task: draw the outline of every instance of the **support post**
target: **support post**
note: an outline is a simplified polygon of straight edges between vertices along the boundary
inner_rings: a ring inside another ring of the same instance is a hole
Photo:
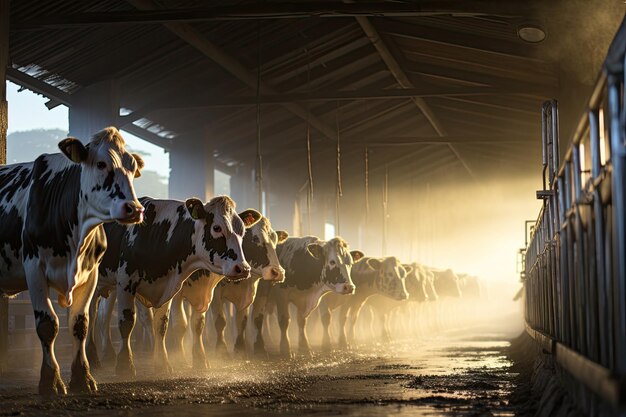
[[[108,80],[87,86],[72,96],[72,105],[69,110],[69,134],[86,142],[97,132],[108,126],[117,126],[119,115],[119,89],[117,83],[111,80]]]
[[[214,176],[213,149],[208,140],[208,134],[204,132],[197,132],[179,136],[173,143],[170,153],[170,164],[169,197],[182,200],[195,196],[205,202],[214,196]]]
[[[0,1],[0,104],[0,165],[6,164],[6,153],[8,122],[8,105],[6,93],[6,71],[9,64],[9,24],[10,0]],[[8,298],[1,296],[0,299],[0,373],[5,370],[7,362],[8,340]]]

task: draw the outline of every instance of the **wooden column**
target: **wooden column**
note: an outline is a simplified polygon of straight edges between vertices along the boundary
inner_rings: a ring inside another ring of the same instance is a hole
[[[8,124],[8,104],[6,94],[6,68],[10,65],[9,52],[9,24],[10,0],[4,0],[0,2],[0,102],[0,164],[6,164],[6,144]],[[8,298],[2,296],[0,299],[0,372],[5,370],[7,362],[8,338]]]
[[[238,211],[241,211],[247,208],[254,208],[260,210],[257,206],[256,200],[254,197],[253,174],[250,168],[246,166],[239,166],[231,177],[231,196],[237,204]]]
[[[178,136],[175,140],[170,151],[169,198],[183,200],[190,197],[196,197],[205,202],[214,196],[214,177],[213,148],[209,142],[209,135],[206,131]]]
[[[119,90],[116,81],[107,80],[86,87],[82,89],[77,93],[72,96],[72,104],[69,110],[69,134],[85,142],[89,141],[92,135],[106,127],[111,126],[117,126],[119,114]]]

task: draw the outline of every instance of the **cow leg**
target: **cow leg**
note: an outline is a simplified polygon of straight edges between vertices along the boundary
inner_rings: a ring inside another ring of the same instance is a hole
[[[331,315],[332,313],[326,303],[322,300],[318,307],[320,314],[320,318],[323,328],[322,350],[326,351],[330,351],[332,348],[330,332]]]
[[[49,290],[46,278],[39,268],[25,263],[25,269],[28,287],[35,318],[36,331],[42,346],[43,354],[39,385],[39,394],[46,395],[66,394],[67,390],[61,378],[59,366],[54,353],[54,343],[59,330],[59,320],[52,306],[49,296]]]
[[[121,290],[122,286],[118,286],[118,310],[119,330],[121,338],[121,343],[120,350],[117,356],[116,371],[116,375],[123,377],[135,377],[136,373],[130,339],[136,321],[135,304],[135,296],[126,291]]]
[[[92,369],[98,369],[102,367],[98,354],[95,341],[95,330],[97,319],[97,315],[98,305],[101,298],[98,296],[93,296],[89,306],[89,330],[87,336],[88,337],[86,350],[87,358]]]
[[[173,370],[169,362],[168,355],[165,343],[165,339],[167,332],[172,301],[170,300],[160,307],[154,310],[154,330],[155,338],[153,359],[156,373],[172,375]]]
[[[281,334],[280,339],[280,355],[284,357],[291,357],[291,353],[290,344],[288,333],[288,329],[290,322],[289,307],[288,300],[279,297],[276,301],[276,305],[277,311],[278,322]]]
[[[340,331],[339,342],[339,348],[348,348],[349,346],[345,328],[348,317],[351,311],[350,305],[348,303],[344,303],[341,307],[339,313],[339,327]]]
[[[254,328],[256,332],[253,345],[253,352],[255,356],[259,356],[265,358],[268,356],[263,337],[263,325],[265,317],[265,312],[267,300],[267,296],[258,293],[252,305],[252,315]]]
[[[382,312],[384,311],[378,311],[378,312],[374,310],[374,314],[378,316],[380,320],[381,330],[381,340],[386,343],[391,342],[391,335],[389,332],[389,323],[391,319],[391,313],[388,311]]]
[[[191,319],[193,339],[192,357],[194,369],[208,369],[204,344],[202,336],[206,320],[206,312],[202,313],[197,311],[196,309],[192,309]]]
[[[141,324],[141,334],[137,341],[138,341],[138,348],[144,352],[152,352],[154,343],[153,320],[153,309],[145,306],[140,302],[136,300],[137,321]]]
[[[176,357],[176,361],[181,363],[187,365],[184,341],[185,336],[189,324],[188,317],[184,307],[184,298],[181,289],[174,297],[171,301],[170,313],[171,323],[171,328],[170,332],[174,342],[172,348],[173,348],[172,355]],[[157,331],[154,335],[158,338]],[[159,328],[157,323],[157,328]]]
[[[306,356],[312,356],[312,354],[310,346],[306,332],[306,325],[308,317],[303,314],[304,308],[297,308],[297,314],[299,333],[299,346],[298,344],[299,353]]]
[[[102,356],[102,363],[107,364],[113,364],[116,360],[116,353],[112,342],[111,331],[111,321],[117,295],[115,291],[114,291],[109,294],[108,298],[100,298],[98,305],[96,322],[99,324],[95,328],[98,332]]]
[[[347,337],[348,344],[354,345],[356,340],[355,335],[355,326],[359,315],[363,307],[363,303],[362,303],[355,306],[353,305],[349,312],[347,316],[347,323],[348,329],[347,327],[348,332]]]
[[[234,346],[234,350],[235,354],[245,355],[246,351],[246,339],[245,335],[248,318],[250,310],[249,306],[244,309],[236,312],[236,321],[237,335]]]
[[[97,268],[91,274],[87,282],[73,291],[73,302],[69,309],[69,329],[73,337],[73,360],[71,370],[70,390],[73,392],[93,392],[97,391],[97,383],[91,374],[88,360],[86,354],[86,345],[88,332],[89,312],[90,305],[97,283]]]
[[[226,325],[226,321],[225,317],[223,300],[219,297],[216,297],[211,304],[211,309],[214,322],[214,326],[216,334],[216,341],[215,350],[221,354],[225,354],[227,351],[227,347],[225,341],[224,332]]]

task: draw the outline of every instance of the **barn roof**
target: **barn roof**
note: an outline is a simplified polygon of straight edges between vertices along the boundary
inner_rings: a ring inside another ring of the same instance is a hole
[[[264,161],[273,174],[288,174],[306,181],[306,125],[311,126],[312,150],[319,175],[334,175],[333,167],[338,135],[342,146],[342,173],[347,181],[362,178],[364,148],[369,148],[372,173],[387,166],[396,184],[437,176],[483,179],[498,175],[537,172],[540,164],[540,103],[560,94],[562,55],[554,56],[555,45],[549,42],[558,28],[545,20],[548,11],[538,9],[540,2],[506,2],[491,0],[396,2],[280,2],[218,1],[180,0],[104,0],[96,2],[77,0],[44,1],[22,0],[11,4],[10,54],[12,65],[8,78],[51,97],[50,106],[72,102],[72,95],[99,81],[114,80],[119,87],[121,106],[120,127],[165,148],[195,132],[207,132],[217,158],[227,166],[254,166],[257,134],[257,100],[261,103],[260,120]],[[526,43],[517,36],[517,28],[526,22],[538,22],[546,29],[549,39],[539,44]]]

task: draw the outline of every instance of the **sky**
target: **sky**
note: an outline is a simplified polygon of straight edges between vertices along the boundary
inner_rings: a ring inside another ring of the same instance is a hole
[[[68,113],[68,107],[61,105],[49,111],[44,104],[49,100],[26,89],[20,90],[20,86],[7,81],[7,98],[9,105],[9,113],[8,134],[19,131],[38,129],[54,129],[69,130]],[[169,155],[160,148],[149,143],[129,133],[122,130],[123,135],[127,143],[132,149],[141,153],[146,163],[146,169],[154,170],[163,177],[169,177]],[[85,141],[89,138],[79,138]]]

